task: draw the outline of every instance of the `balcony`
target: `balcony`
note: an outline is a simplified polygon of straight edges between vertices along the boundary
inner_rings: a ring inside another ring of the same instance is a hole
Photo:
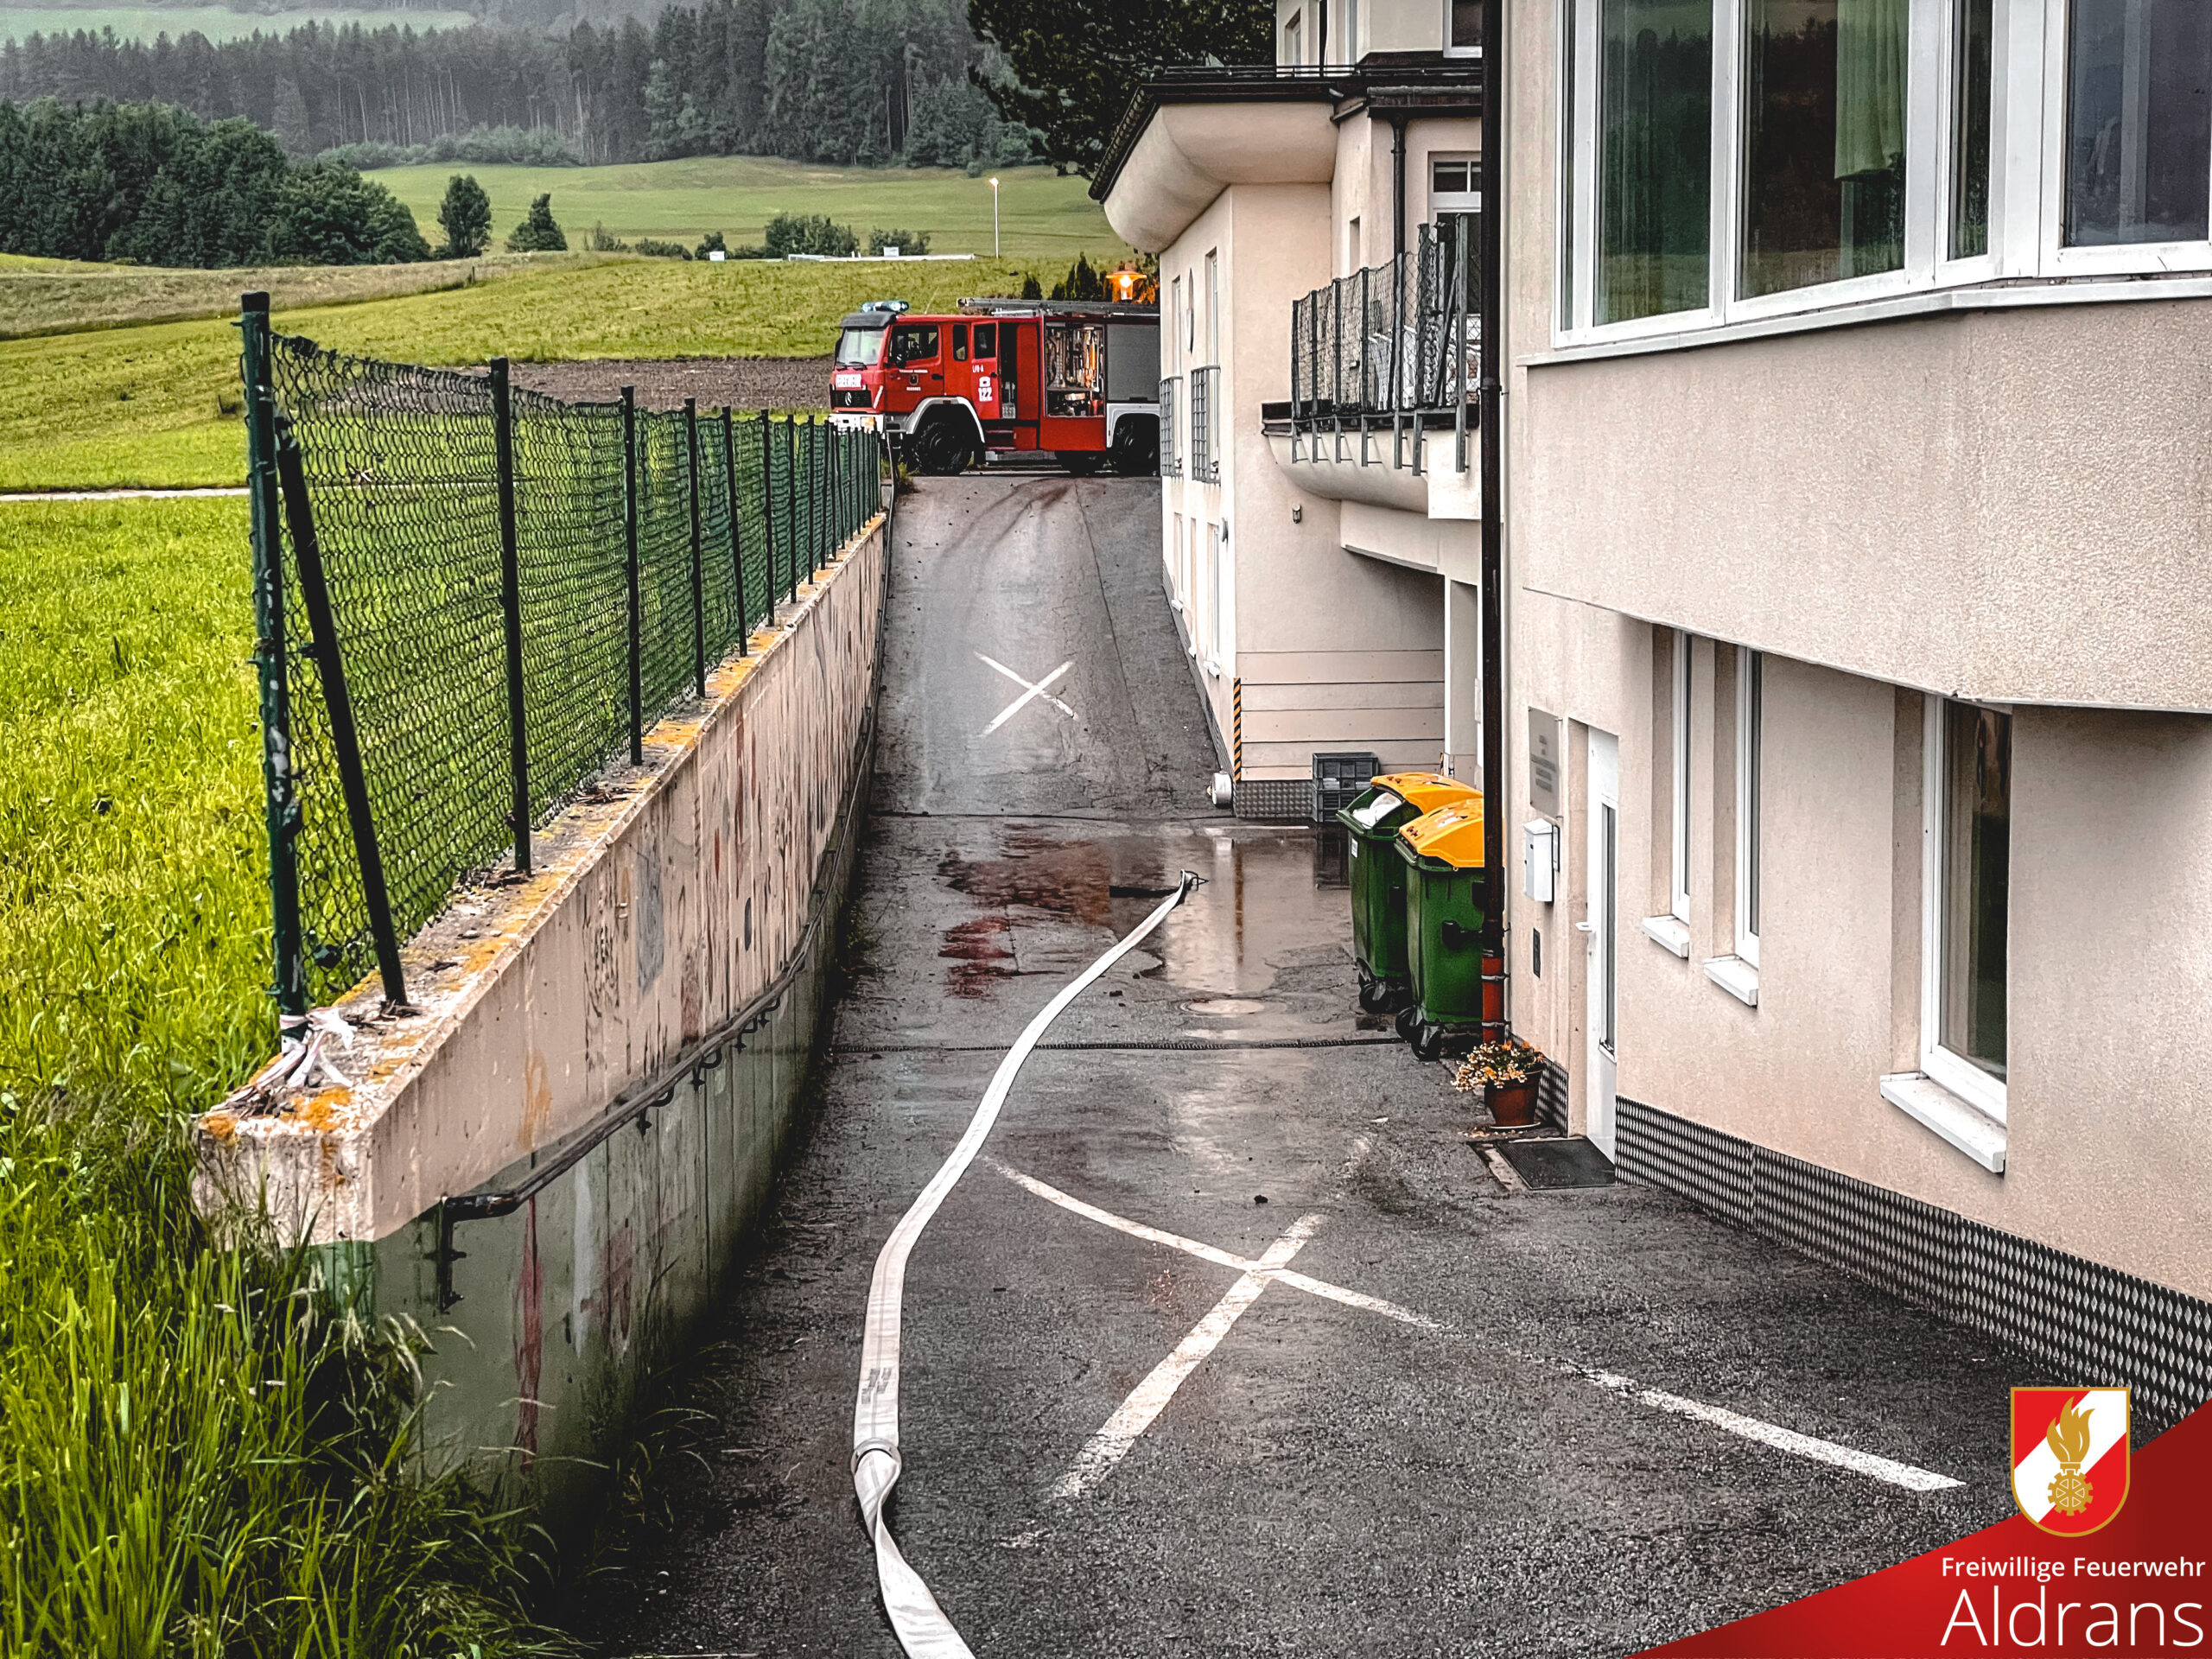
[[[1325,499],[1361,501],[1444,518],[1475,517],[1471,430],[1475,426],[1480,327],[1471,247],[1472,220],[1461,220],[1465,234],[1421,226],[1416,246],[1389,262],[1338,279],[1293,303],[1290,400],[1262,405],[1262,423],[1279,467],[1303,489]]]

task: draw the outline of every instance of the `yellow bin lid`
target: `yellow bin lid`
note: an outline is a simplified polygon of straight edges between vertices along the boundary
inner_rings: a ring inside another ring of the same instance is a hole
[[[1387,788],[1425,814],[1446,804],[1471,797],[1479,799],[1479,791],[1474,786],[1434,772],[1411,772],[1379,775],[1370,779],[1370,785]]]
[[[1482,868],[1484,858],[1484,804],[1478,792],[1469,798],[1458,799],[1401,827],[1397,834],[1414,855],[1438,859],[1462,869]]]

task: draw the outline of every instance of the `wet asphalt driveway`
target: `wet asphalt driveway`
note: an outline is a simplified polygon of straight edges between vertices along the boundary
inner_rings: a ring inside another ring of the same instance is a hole
[[[1239,823],[1205,804],[1213,755],[1160,585],[1156,485],[1031,474],[931,481],[901,506],[874,815],[855,897],[862,973],[838,1010],[818,1116],[702,1386],[700,1428],[664,1468],[675,1534],[589,1599],[606,1654],[895,1656],[849,1476],[861,1316],[879,1245],[963,1130],[1000,1056],[1034,1012],[1190,868],[1209,884],[1065,1016],[1024,1072],[987,1152],[923,1236],[906,1278],[904,1472],[892,1519],[904,1549],[979,1656],[1582,1655],[1628,1652],[1871,1572],[2005,1516],[2005,1367],[1976,1339],[1641,1187],[1509,1193],[1465,1136],[1476,1115],[1444,1072],[1357,1020],[1345,894],[1319,884],[1317,843],[1303,832]],[[1268,1283],[1119,1460],[1062,1497],[1088,1442],[1239,1280],[1241,1269],[1073,1211],[1038,1188],[1245,1261],[1303,1231],[1293,1267],[1325,1287]],[[1764,1444],[1654,1401],[1694,1402],[1965,1483],[1925,1492]],[[1065,662],[1068,669],[987,733],[1003,709]]]

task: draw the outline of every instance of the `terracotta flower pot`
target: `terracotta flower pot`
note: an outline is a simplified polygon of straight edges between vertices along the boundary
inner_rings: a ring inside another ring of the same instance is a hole
[[[1534,1077],[1519,1081],[1503,1083],[1491,1082],[1484,1084],[1485,1104],[1497,1125],[1506,1127],[1529,1126],[1535,1122],[1539,1079]]]

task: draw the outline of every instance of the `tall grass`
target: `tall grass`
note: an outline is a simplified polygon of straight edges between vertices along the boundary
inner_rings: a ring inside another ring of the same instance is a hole
[[[368,1322],[318,1285],[312,1259],[259,1244],[219,1249],[190,1203],[184,1116],[227,1088],[268,1042],[243,503],[224,501],[0,506],[0,1654],[30,1656],[444,1656],[529,1651],[530,1537],[516,1517],[489,1514],[456,1479],[426,1480],[411,1460],[413,1354],[410,1333]]]

